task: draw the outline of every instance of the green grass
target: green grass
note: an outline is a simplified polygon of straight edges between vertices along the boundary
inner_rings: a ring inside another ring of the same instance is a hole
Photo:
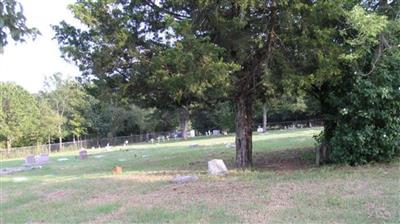
[[[0,178],[1,195],[0,199],[1,223],[82,223],[200,223],[235,223],[239,222],[254,223],[264,222],[271,223],[400,223],[400,201],[399,172],[400,164],[398,160],[388,164],[375,164],[357,167],[339,166],[329,166],[317,167],[313,165],[314,157],[312,149],[315,144],[312,136],[319,133],[321,129],[303,129],[291,131],[277,131],[253,136],[254,144],[254,169],[250,171],[235,171],[234,166],[235,149],[225,147],[225,143],[234,143],[234,137],[195,138],[190,140],[157,144],[138,144],[125,147],[116,147],[110,152],[88,149],[90,155],[87,160],[76,160],[77,152],[69,152],[51,155],[50,162],[41,169],[4,176]],[[231,171],[227,177],[211,177],[207,175],[207,161],[216,158],[223,159]],[[180,185],[173,184],[169,182],[175,175],[196,174],[200,178],[197,182]],[[1,160],[1,167],[17,166],[23,163],[23,159]],[[123,167],[123,175],[113,175],[111,171],[116,164]],[[69,158],[68,161],[59,162],[57,158]],[[189,144],[198,143],[198,147],[190,148]],[[27,180],[17,182],[21,177]],[[103,158],[95,158],[101,154]]]

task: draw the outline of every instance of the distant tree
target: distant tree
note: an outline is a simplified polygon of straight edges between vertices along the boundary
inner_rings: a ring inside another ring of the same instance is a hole
[[[14,41],[21,42],[25,41],[25,37],[30,37],[35,38],[37,34],[40,34],[36,28],[29,28],[26,24],[26,19],[23,13],[23,9],[21,4],[14,0],[0,0],[0,54],[3,50],[3,47],[8,44],[8,38],[11,37]]]
[[[68,136],[72,136],[73,139],[78,138],[86,133],[87,123],[87,118],[85,115],[91,107],[91,105],[94,101],[93,97],[89,95],[79,83],[70,79],[65,80],[60,73],[58,73],[46,79],[44,91],[41,92],[41,97],[47,100],[51,107],[57,114],[58,118],[56,119],[57,125],[60,148],[62,148],[62,142],[64,137]]]
[[[6,142],[6,146],[7,150],[10,150],[14,142],[18,141],[22,139],[29,139],[34,131],[38,128],[37,125],[36,120],[39,116],[39,112],[37,102],[34,97],[21,87],[17,85],[12,83],[8,83],[0,82],[0,139]]]
[[[38,99],[38,103],[39,111],[40,115],[38,119],[39,123],[39,131],[38,140],[42,143],[47,142],[49,145],[50,148],[51,141],[53,138],[58,136],[58,125],[63,122],[62,121],[63,118],[58,115],[51,107],[47,99],[44,99],[39,97]]]

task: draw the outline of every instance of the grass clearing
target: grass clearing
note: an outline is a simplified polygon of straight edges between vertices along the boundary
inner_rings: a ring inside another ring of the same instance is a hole
[[[203,223],[264,222],[277,223],[400,223],[400,212],[399,161],[388,164],[380,164],[356,167],[338,166],[315,167],[313,151],[314,143],[312,136],[319,133],[321,129],[303,129],[292,131],[276,131],[254,136],[254,170],[242,172],[233,170],[235,150],[224,145],[235,141],[233,136],[206,138],[197,138],[182,142],[171,142],[159,144],[139,144],[126,147],[115,147],[113,151],[89,150],[89,160],[75,160],[76,152],[51,155],[50,162],[41,169],[4,176],[0,179],[1,189],[1,223],[24,223],[31,222],[54,223],[130,223],[134,222],[149,223],[171,222],[176,223]],[[207,161],[214,158],[223,159],[231,170],[227,177],[211,177],[207,175]],[[168,181],[176,175],[193,174],[198,175],[200,179],[196,182],[184,184],[173,184]],[[1,161],[1,167],[20,165],[24,161],[20,159]],[[111,170],[116,164],[123,167],[123,175],[113,175]],[[57,161],[58,158],[68,158],[68,161]],[[191,148],[189,144],[197,144],[200,146]]]

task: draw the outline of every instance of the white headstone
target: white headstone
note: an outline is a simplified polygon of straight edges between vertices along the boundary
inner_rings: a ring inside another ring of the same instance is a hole
[[[263,131],[263,127],[262,129],[260,126],[258,126],[257,131],[259,133],[263,133],[264,129]]]
[[[190,130],[189,135],[189,137],[195,137],[195,130]]]
[[[217,136],[221,134],[221,131],[219,130],[213,130],[212,133],[212,135]]]
[[[215,175],[219,176],[226,175],[228,172],[228,170],[226,166],[223,161],[224,160],[217,159],[213,159],[215,160],[208,161],[208,173],[211,175]]]

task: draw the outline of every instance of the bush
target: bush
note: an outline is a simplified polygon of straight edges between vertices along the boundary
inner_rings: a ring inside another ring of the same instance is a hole
[[[384,58],[377,69],[372,73],[368,75],[360,75],[355,77],[351,88],[346,95],[335,101],[340,105],[339,113],[336,118],[336,127],[334,128],[332,138],[328,140],[330,148],[330,159],[334,162],[347,163],[353,165],[362,164],[374,161],[389,161],[400,153],[400,148],[399,146],[400,138],[400,56],[398,50],[397,53]]]

